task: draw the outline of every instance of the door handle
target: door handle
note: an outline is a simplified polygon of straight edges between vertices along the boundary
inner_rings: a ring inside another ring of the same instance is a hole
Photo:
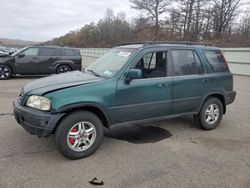
[[[163,87],[163,84],[158,84],[158,87],[161,88]]]
[[[159,88],[166,87],[169,85],[165,83],[160,83],[162,84],[158,84],[158,86]]]
[[[209,79],[203,79],[202,82],[204,83],[209,82]]]

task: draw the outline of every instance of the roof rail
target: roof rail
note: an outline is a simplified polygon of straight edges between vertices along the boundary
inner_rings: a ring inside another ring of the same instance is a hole
[[[214,46],[211,44],[200,42],[184,41],[148,41],[146,42],[138,42],[124,43],[119,45],[127,45],[142,44],[144,46],[146,46],[156,44],[170,44],[185,45],[197,45],[210,46]]]
[[[144,45],[159,44],[172,44],[187,45],[197,45],[210,46],[214,46],[211,44],[200,42],[184,41],[151,41],[144,44]]]
[[[127,42],[119,44],[119,46],[128,45],[134,45],[139,44],[143,45],[147,42],[141,41],[143,42]]]

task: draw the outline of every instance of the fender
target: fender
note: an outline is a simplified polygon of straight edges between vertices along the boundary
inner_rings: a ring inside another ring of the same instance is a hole
[[[212,95],[221,95],[223,98],[225,103],[225,92],[223,91],[212,91],[214,92],[210,92],[202,98],[202,100],[198,108],[197,115],[199,113],[202,107],[202,106],[207,98]],[[226,105],[224,104],[222,104],[224,108],[224,114],[226,111]]]
[[[58,60],[59,61],[55,61],[53,64],[53,66],[55,70],[61,65],[67,65],[71,67],[73,70],[75,67],[75,65],[73,61],[69,60]]]
[[[107,124],[107,127],[110,127],[112,124],[112,122],[108,114],[105,109],[105,108],[100,105],[96,103],[92,102],[84,103],[86,102],[81,102],[79,103],[75,103],[67,105],[62,107],[57,110],[56,109],[56,113],[63,113],[75,110],[77,109],[92,108],[98,109],[103,115]]]

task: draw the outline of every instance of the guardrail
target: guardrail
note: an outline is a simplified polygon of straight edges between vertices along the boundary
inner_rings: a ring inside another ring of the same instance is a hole
[[[250,48],[222,48],[222,50],[226,59],[227,59],[230,70],[233,74],[246,75],[250,76]]]
[[[222,48],[222,50],[224,54],[226,59],[227,59],[228,63],[230,69],[233,74],[246,75],[250,76],[250,48]],[[109,48],[82,48],[81,51],[81,53],[83,57],[83,66],[85,67],[92,63],[93,62],[98,58],[110,50]]]

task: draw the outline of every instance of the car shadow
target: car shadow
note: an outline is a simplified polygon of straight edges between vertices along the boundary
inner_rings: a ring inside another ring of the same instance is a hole
[[[137,144],[151,143],[155,143],[168,138],[172,137],[173,135],[170,131],[165,128],[167,128],[171,126],[176,126],[173,128],[178,129],[195,128],[196,126],[193,121],[191,117],[180,117],[178,118],[177,118],[166,120],[159,121],[150,123],[140,124],[129,125],[119,126],[115,126],[109,129],[104,129],[104,133],[105,137],[126,141]]]
[[[155,143],[167,138],[171,137],[173,135],[169,131],[159,127],[155,126],[134,125],[133,125],[128,125],[124,126],[120,126],[114,127],[110,129],[105,129],[104,134],[106,137],[111,138],[128,141],[129,142],[137,144],[148,143]]]

